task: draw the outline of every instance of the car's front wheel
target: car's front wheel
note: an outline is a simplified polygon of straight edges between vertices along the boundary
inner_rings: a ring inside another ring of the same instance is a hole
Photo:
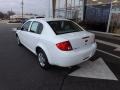
[[[18,46],[21,46],[22,45],[18,36],[16,36]]]
[[[41,68],[46,69],[48,69],[50,65],[49,66],[48,60],[46,55],[43,51],[39,51],[37,57],[38,55],[38,60]]]

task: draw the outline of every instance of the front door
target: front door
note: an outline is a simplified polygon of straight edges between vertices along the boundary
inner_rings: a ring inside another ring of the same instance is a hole
[[[28,39],[27,41],[28,37],[27,34],[29,30],[30,24],[31,26],[31,21],[26,22],[23,26],[22,26],[19,38],[20,38],[20,40],[22,43],[23,44],[26,46],[27,46]]]

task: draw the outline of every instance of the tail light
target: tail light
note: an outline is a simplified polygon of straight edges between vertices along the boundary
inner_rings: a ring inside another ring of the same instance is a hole
[[[63,51],[71,51],[72,49],[72,47],[69,41],[64,41],[66,42],[63,42],[56,44],[57,48],[58,48]]]

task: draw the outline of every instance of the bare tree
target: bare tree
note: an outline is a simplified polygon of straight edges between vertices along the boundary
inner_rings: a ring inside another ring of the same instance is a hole
[[[11,11],[9,11],[7,12],[8,16],[15,15],[15,12]]]
[[[4,17],[4,13],[2,12],[0,12],[0,18],[3,19]]]

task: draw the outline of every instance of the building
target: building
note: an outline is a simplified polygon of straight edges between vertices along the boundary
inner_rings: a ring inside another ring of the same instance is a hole
[[[51,9],[52,7],[51,12],[52,10],[51,16],[54,15],[52,16],[58,17],[71,19],[75,19],[81,22],[80,24],[82,25],[88,30],[103,32],[118,34],[120,35],[120,0],[50,0],[54,2],[51,2]]]
[[[10,16],[11,21],[13,19],[19,20],[22,19],[22,15],[14,15]],[[38,17],[35,15],[23,15],[23,19],[28,19]]]
[[[56,6],[55,13],[55,17],[65,18],[70,19],[75,19],[81,21],[83,20],[83,7],[84,5],[83,0],[56,0]]]
[[[85,0],[85,4],[84,19],[84,26],[87,27],[88,30],[92,30],[97,31],[110,33],[119,34],[120,36],[120,0]]]

